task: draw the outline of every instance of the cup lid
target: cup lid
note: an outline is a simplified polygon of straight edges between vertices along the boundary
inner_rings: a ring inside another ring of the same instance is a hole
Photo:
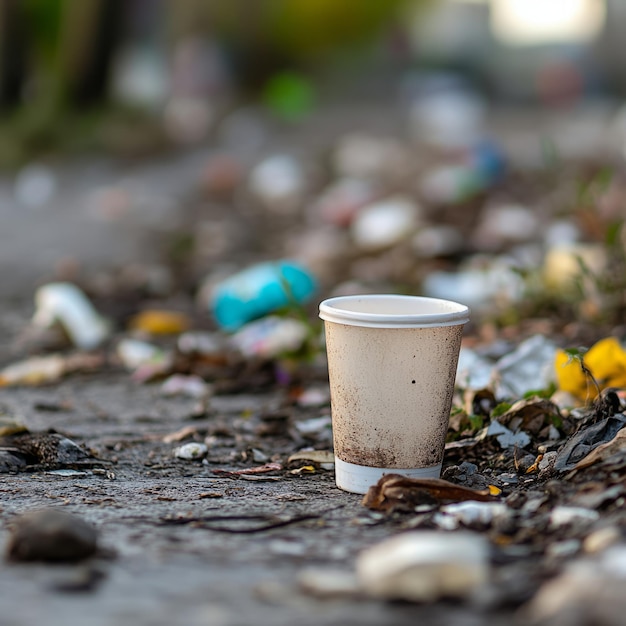
[[[426,297],[388,294],[368,294],[364,295],[341,296],[328,299],[319,304],[319,317],[326,321],[347,325],[372,328],[418,328],[463,325],[469,321],[470,311],[466,305],[446,300]]]

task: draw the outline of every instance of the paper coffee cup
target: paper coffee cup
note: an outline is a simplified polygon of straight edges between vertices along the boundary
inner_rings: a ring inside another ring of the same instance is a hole
[[[331,298],[320,303],[320,317],[325,321],[337,487],[356,493],[364,493],[386,473],[397,473],[414,477],[439,477],[441,469],[463,327],[469,320],[469,307],[450,301],[423,297],[392,295],[359,295]]]

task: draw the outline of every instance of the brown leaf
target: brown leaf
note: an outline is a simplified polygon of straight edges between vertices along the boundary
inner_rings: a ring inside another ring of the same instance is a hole
[[[237,476],[261,474],[269,472],[282,470],[282,464],[274,462],[270,462],[260,466],[237,470],[224,470],[218,469],[212,470],[212,474],[220,474],[232,476]]]
[[[527,400],[521,400],[512,405],[510,409],[498,417],[498,421],[503,425],[511,428],[511,423],[516,419],[519,423],[515,425],[514,430],[521,429],[536,434],[539,432],[550,418],[555,418],[560,419],[561,415],[558,407],[551,401],[539,398],[532,398]]]
[[[485,501],[492,501],[498,499],[490,494],[489,490],[475,490],[460,486],[442,479],[426,478],[410,478],[397,474],[387,474],[380,479],[377,484],[371,487],[361,503],[368,508],[376,510],[389,511],[402,509],[410,510],[418,505],[428,503],[453,502],[470,500]]]

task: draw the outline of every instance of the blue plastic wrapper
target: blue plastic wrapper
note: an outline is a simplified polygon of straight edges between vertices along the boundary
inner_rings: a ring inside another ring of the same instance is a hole
[[[291,304],[302,304],[314,294],[317,286],[314,277],[302,267],[289,261],[278,261],[254,265],[228,278],[217,286],[212,296],[212,310],[217,323],[226,330],[235,331],[248,322],[266,315]]]

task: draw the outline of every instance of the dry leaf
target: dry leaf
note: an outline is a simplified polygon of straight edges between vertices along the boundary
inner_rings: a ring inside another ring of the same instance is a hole
[[[490,489],[480,490],[475,490],[460,486],[442,479],[426,478],[410,478],[397,474],[387,474],[380,479],[377,484],[369,488],[368,492],[362,500],[362,504],[368,508],[377,510],[390,511],[401,509],[410,510],[420,504],[439,502],[455,502],[471,500],[482,501],[492,501],[498,499],[491,494]]]

